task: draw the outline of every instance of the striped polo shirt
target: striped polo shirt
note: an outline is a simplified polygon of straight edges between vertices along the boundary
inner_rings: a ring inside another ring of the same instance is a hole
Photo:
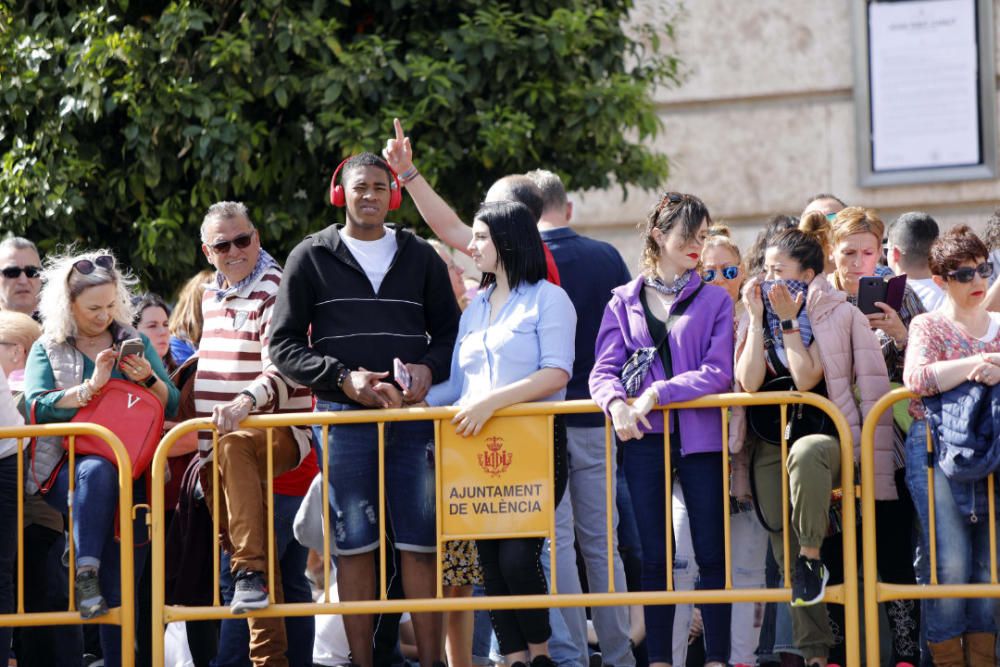
[[[213,290],[206,290],[202,305],[204,321],[203,332],[198,352],[199,360],[194,389],[195,409],[198,417],[211,416],[214,405],[231,401],[243,390],[251,392],[256,400],[256,407],[251,414],[308,412],[313,408],[310,390],[284,377],[273,364],[268,353],[269,331],[273,309],[282,275],[280,267],[274,265],[262,272],[258,279],[218,301]],[[300,463],[311,449],[311,437],[308,427],[292,427],[300,452]],[[199,449],[203,457],[211,456],[212,431],[200,431],[199,436]]]

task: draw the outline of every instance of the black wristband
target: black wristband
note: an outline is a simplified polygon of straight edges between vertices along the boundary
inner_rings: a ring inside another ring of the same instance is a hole
[[[350,375],[351,371],[346,365],[341,365],[337,373],[336,380],[336,385],[338,389],[342,389],[344,383]]]
[[[152,388],[156,383],[158,378],[155,372],[151,372],[149,376],[144,380],[141,381],[140,384],[147,388]]]

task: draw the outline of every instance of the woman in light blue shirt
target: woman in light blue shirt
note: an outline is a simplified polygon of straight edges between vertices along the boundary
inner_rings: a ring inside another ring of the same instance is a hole
[[[481,291],[462,314],[448,382],[433,386],[425,399],[429,405],[459,405],[462,409],[453,420],[460,435],[475,436],[497,410],[519,402],[562,400],[573,368],[576,312],[565,291],[545,280],[546,266],[536,222],[526,205],[503,201],[484,204],[475,217],[469,251],[483,278]],[[488,596],[546,594],[547,586],[540,564],[542,538],[480,540],[476,541]],[[541,667],[553,665],[546,645],[550,635],[547,609],[491,611],[491,620],[507,665]],[[560,417],[555,418],[555,502],[557,506],[566,486],[565,425]]]

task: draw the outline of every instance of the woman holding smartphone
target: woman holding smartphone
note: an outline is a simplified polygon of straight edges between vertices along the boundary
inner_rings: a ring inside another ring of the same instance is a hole
[[[858,306],[863,280],[867,277],[884,278],[889,271],[877,263],[881,256],[884,224],[873,210],[855,206],[842,209],[830,223],[820,212],[807,213],[802,220],[803,228],[810,229],[829,224],[833,260],[836,270],[829,278],[834,287],[845,292],[849,303]],[[879,575],[885,583],[915,584],[913,531],[914,507],[905,483],[905,444],[910,421],[901,402],[894,422],[892,467],[898,499],[883,499],[876,502],[876,524],[878,528],[878,565]],[[879,311],[865,315],[878,338],[891,383],[901,387],[910,324],[914,317],[925,312],[922,301],[910,286],[906,286],[899,310],[878,300],[875,304]],[[901,662],[918,664],[920,653],[919,631],[920,625],[920,606],[913,601],[899,600],[886,603],[893,648],[893,664]],[[839,570],[833,573],[835,580],[840,581],[843,575]],[[836,621],[843,609],[837,608]],[[832,547],[839,547],[839,538]]]
[[[562,400],[572,371],[576,318],[575,309],[563,289],[546,281],[546,263],[534,217],[526,206],[515,202],[503,201],[484,204],[475,216],[469,250],[478,270],[483,271],[482,288],[462,314],[448,382],[433,386],[426,398],[427,405],[461,405],[453,421],[460,436],[476,436],[496,410],[521,402]],[[486,588],[489,596],[547,593],[547,586],[539,560],[543,544],[542,538],[476,540]],[[548,655],[549,624],[547,609],[490,611],[492,624],[508,666],[547,667],[554,664]],[[562,418],[555,418],[555,506],[559,503],[566,484],[566,431]]]
[[[137,281],[120,271],[109,251],[98,251],[52,258],[44,269],[39,309],[43,319],[43,336],[31,347],[25,373],[25,398],[38,423],[69,422],[80,408],[99,398],[100,392],[111,378],[125,379],[147,387],[163,405],[167,415],[175,413],[179,396],[150,340],[132,328],[133,309],[129,289]],[[38,438],[26,479],[27,493],[42,493],[47,502],[65,515],[73,505],[76,568],[75,597],[82,619],[104,615],[120,602],[119,547],[114,535],[114,518],[118,503],[118,472],[114,464],[97,455],[77,456],[75,470],[70,472],[61,438]],[[120,665],[120,627],[102,623],[100,633],[105,665]],[[119,355],[119,348],[129,339],[141,339],[140,354]],[[75,492],[69,499],[69,475],[75,472]]]

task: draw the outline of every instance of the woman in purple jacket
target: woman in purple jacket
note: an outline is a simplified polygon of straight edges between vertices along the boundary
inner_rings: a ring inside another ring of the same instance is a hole
[[[691,195],[667,192],[650,214],[646,226],[641,277],[612,291],[596,342],[596,362],[589,379],[593,399],[611,416],[616,433],[624,449],[623,465],[639,530],[643,553],[642,582],[644,591],[666,590],[666,483],[664,463],[664,425],[661,411],[648,414],[655,407],[731,390],[733,378],[733,303],[722,287],[704,284],[695,271],[711,219],[703,201]],[[699,589],[724,588],[724,522],[721,420],[717,409],[671,410],[670,439],[672,467],[687,499],[695,556],[700,574]],[[671,642],[674,611],[672,605],[645,606],[649,663],[654,666],[672,665]],[[707,666],[725,666],[730,652],[730,604],[703,606]]]

